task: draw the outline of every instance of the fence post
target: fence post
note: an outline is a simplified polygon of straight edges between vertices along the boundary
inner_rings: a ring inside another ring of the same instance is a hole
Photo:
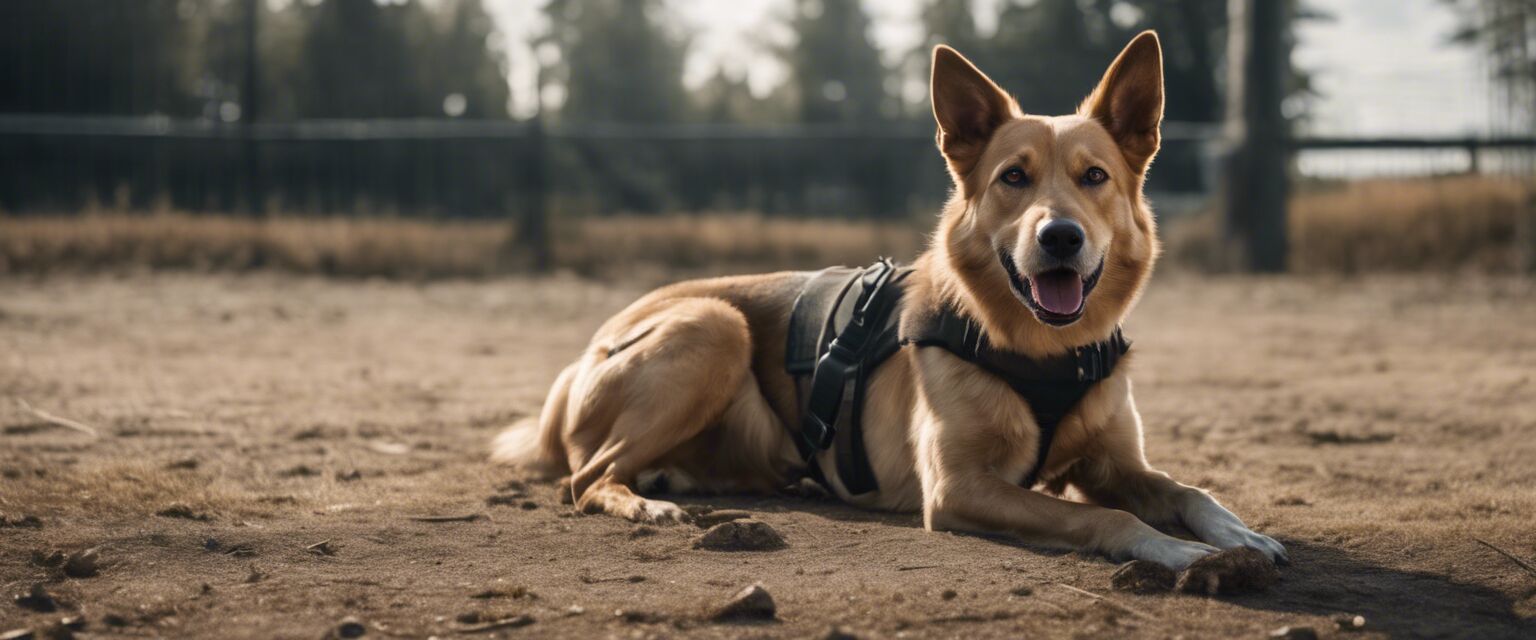
[[[1286,93],[1290,51],[1286,39],[1290,0],[1229,0],[1228,91],[1224,128],[1225,156],[1221,193],[1223,237],[1237,247],[1236,267],[1245,271],[1275,273],[1287,268],[1288,243],[1286,222],[1289,179],[1289,127],[1280,107]]]
[[[244,69],[241,92],[242,153],[247,185],[246,209],[250,215],[260,215],[264,213],[264,191],[258,145],[255,134],[255,125],[259,117],[259,57],[258,26],[261,0],[245,0],[244,40]]]
[[[548,211],[546,159],[546,134],[542,110],[530,120],[528,135],[530,163],[528,172],[530,192],[525,212],[519,218],[515,236],[518,248],[528,255],[525,264],[537,273],[551,269],[553,259],[548,222]]]

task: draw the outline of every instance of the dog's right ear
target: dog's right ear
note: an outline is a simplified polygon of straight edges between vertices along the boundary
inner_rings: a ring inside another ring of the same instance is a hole
[[[1017,115],[1014,100],[963,56],[950,47],[939,45],[933,51],[931,85],[932,108],[938,125],[937,143],[957,184],[964,190],[964,178],[974,167],[991,136],[999,126]]]

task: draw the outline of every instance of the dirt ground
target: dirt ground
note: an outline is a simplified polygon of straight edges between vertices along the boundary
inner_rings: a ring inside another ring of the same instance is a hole
[[[680,503],[749,510],[780,532],[790,545],[780,551],[727,553],[692,549],[695,527],[642,528],[614,518],[574,516],[550,485],[531,485],[519,498],[506,473],[485,463],[486,443],[501,426],[536,410],[548,383],[600,322],[642,290],[569,278],[417,284],[269,276],[141,275],[0,280],[0,557],[0,632],[82,615],[87,635],[316,639],[354,615],[369,637],[454,636],[492,620],[520,622],[469,637],[822,637],[837,626],[860,637],[1263,637],[1283,626],[1310,626],[1323,637],[1536,637],[1536,575],[1479,540],[1536,565],[1536,286],[1530,281],[1477,278],[1235,279],[1159,276],[1127,327],[1140,356],[1134,373],[1152,462],[1185,482],[1206,486],[1254,527],[1286,543],[1294,561],[1269,593],[1218,599],[1110,591],[1111,562],[980,537],[924,532],[916,515],[868,513],[829,502],[793,497],[681,497]],[[701,613],[753,582],[763,583],[779,606],[776,623],[710,624]],[[99,574],[66,578],[47,555],[99,548]],[[62,606],[49,614],[28,611],[12,600],[39,582]],[[1336,631],[1337,615],[1364,616],[1365,631]],[[473,515],[474,521],[427,522],[413,517]],[[70,419],[97,433],[62,426],[48,416]]]

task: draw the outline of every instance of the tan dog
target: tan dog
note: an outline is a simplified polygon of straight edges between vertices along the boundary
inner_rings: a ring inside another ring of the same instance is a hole
[[[1161,50],[1155,34],[1146,31],[1126,47],[1076,114],[1057,117],[1024,116],[1016,102],[956,51],[940,45],[933,53],[931,91],[940,148],[956,184],[931,247],[915,261],[902,303],[903,322],[917,308],[948,304],[981,324],[996,347],[1043,358],[1107,338],[1135,302],[1159,252],[1153,217],[1142,196],[1143,177],[1159,145],[1163,92]],[[795,384],[784,370],[786,327],[793,303],[810,273],[791,272],[684,282],[650,293],[602,325],[583,355],[557,378],[538,419],[516,424],[496,438],[493,459],[547,475],[567,475],[577,508],[647,522],[681,521],[688,517],[675,504],[636,495],[642,473],[665,472],[673,489],[715,491],[774,490],[804,471],[786,425],[799,425]],[[1147,559],[1177,569],[1219,548],[1253,547],[1284,561],[1284,547],[1250,529],[1203,491],[1176,482],[1147,466],[1141,426],[1124,366],[1094,387],[1062,422],[1040,475],[1047,494],[1018,485],[1035,464],[1039,431],[1025,402],[1001,380],[940,348],[907,346],[879,367],[871,380],[863,414],[865,444],[880,490],[854,498],[844,489],[826,452],[817,458],[832,488],[843,499],[868,508],[922,511],[926,528],[1009,533],[1036,544],[1102,552],[1114,559]],[[1203,542],[1180,540],[1153,527],[1180,523]],[[1070,486],[1093,504],[1056,498]],[[1086,280],[1103,265],[1096,286]]]

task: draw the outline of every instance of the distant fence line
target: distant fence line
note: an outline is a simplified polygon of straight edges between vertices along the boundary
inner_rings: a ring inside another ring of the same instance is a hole
[[[576,124],[543,126],[531,121],[473,120],[314,120],[241,124],[198,119],[0,114],[0,208],[15,212],[68,210],[93,203],[133,207],[165,206],[198,211],[262,210],[309,213],[367,213],[463,217],[516,215],[534,208],[562,213],[752,210],[772,214],[899,218],[937,206],[947,194],[949,181],[934,147],[933,128],[914,123],[754,125],[732,124]],[[1203,146],[1215,133],[1210,125],[1169,123],[1164,130],[1166,149],[1152,188],[1168,193],[1200,193],[1208,188]]]
[[[934,147],[932,127],[917,123],[858,124],[539,124],[533,121],[428,119],[267,121],[248,123],[178,118],[0,114],[0,209],[12,213],[68,211],[91,205],[221,212],[261,210],[288,213],[374,213],[434,217],[498,217],[570,213],[750,210],[771,214],[898,218],[938,206],[950,186]],[[1317,156],[1400,158],[1431,154],[1423,165],[1434,171],[1530,170],[1536,166],[1536,137],[1298,137],[1288,145],[1305,160]],[[1151,176],[1149,188],[1162,204],[1203,202],[1214,191],[1221,138],[1219,124],[1170,122],[1163,125],[1164,149]],[[1492,153],[1496,162],[1479,162]]]

